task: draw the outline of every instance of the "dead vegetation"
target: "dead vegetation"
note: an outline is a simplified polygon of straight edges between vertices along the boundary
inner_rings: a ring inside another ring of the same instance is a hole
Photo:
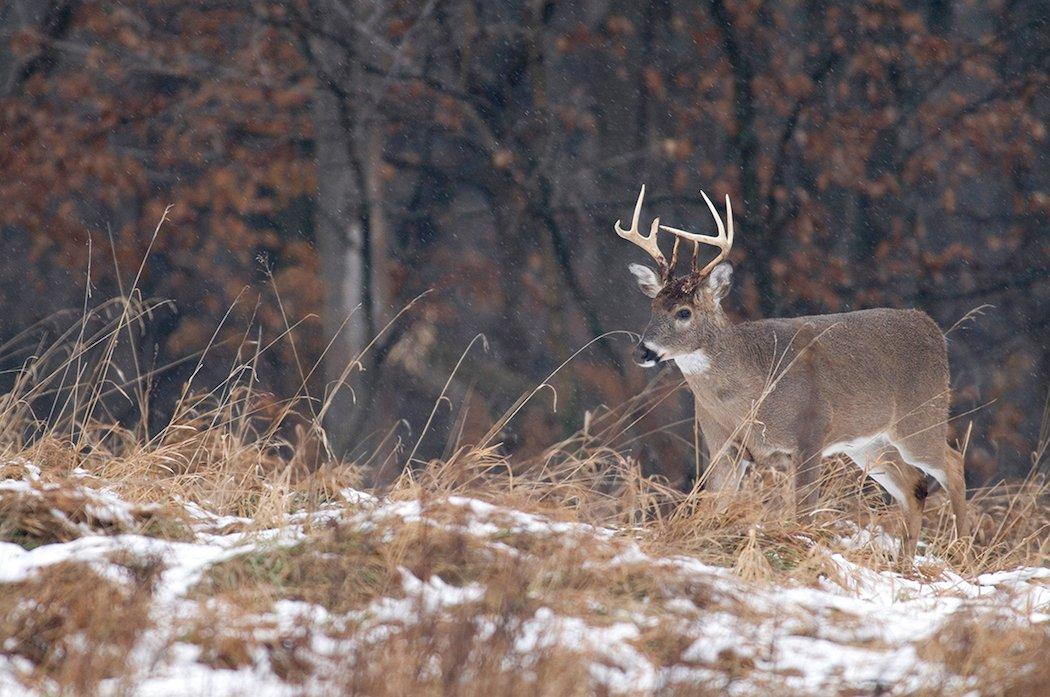
[[[150,629],[149,606],[157,567],[138,563],[122,582],[100,575],[87,564],[66,562],[48,566],[29,581],[6,585],[0,595],[0,633],[3,655],[24,659],[32,668],[21,675],[26,685],[46,692],[53,688],[68,694],[93,694],[100,680],[127,678],[127,657],[142,634]]]
[[[376,598],[400,596],[400,578],[396,571],[397,565],[381,535],[349,525],[329,525],[316,530],[303,542],[289,546],[269,545],[237,556],[212,566],[194,591],[194,596],[203,600],[216,598],[240,607],[263,611],[269,608],[274,600],[297,600],[320,605],[333,612],[343,613],[360,608]]]
[[[918,653],[923,659],[943,664],[953,672],[970,680],[975,692],[982,695],[1008,697],[1025,697],[1045,693],[1050,682],[1050,638],[1045,624],[1020,625],[966,612],[956,614],[929,639],[918,646]]]
[[[1050,487],[1044,474],[972,492],[970,506],[978,521],[973,542],[955,540],[947,499],[936,491],[928,501],[919,563],[901,568],[893,536],[900,523],[895,506],[845,462],[828,460],[818,514],[802,521],[791,514],[784,472],[755,471],[743,491],[714,500],[700,491],[680,492],[643,473],[631,455],[637,416],[667,396],[659,387],[618,408],[587,414],[580,432],[532,458],[511,460],[500,454],[496,436],[524,403],[519,401],[478,444],[451,443],[444,459],[412,463],[392,485],[371,494],[361,492],[361,463],[332,461],[325,454],[323,429],[295,409],[303,400],[277,405],[251,388],[255,351],[221,388],[197,395],[188,387],[169,424],[158,431],[119,424],[104,407],[116,337],[149,312],[144,304],[126,300],[89,319],[65,350],[42,351],[0,403],[0,539],[27,551],[102,535],[193,542],[230,535],[231,552],[205,564],[177,595],[187,606],[162,629],[152,615],[158,579],[169,560],[144,557],[133,549],[95,562],[52,563],[0,587],[0,656],[23,683],[42,693],[88,694],[139,680],[124,661],[145,635],[171,631],[152,651],[171,645],[193,647],[195,663],[213,670],[264,670],[309,692],[320,674],[339,694],[576,695],[611,689],[620,666],[611,666],[603,644],[616,642],[665,677],[640,693],[715,694],[737,683],[764,694],[787,694],[799,668],[779,665],[770,627],[859,650],[886,648],[860,632],[846,612],[780,614],[771,604],[779,588],[852,587],[851,569],[929,584],[949,571],[962,580],[1012,568],[1050,566]],[[1029,694],[1045,682],[1050,646],[1045,622],[1026,625],[983,612],[953,615],[913,649],[922,659],[953,677],[938,694]],[[728,622],[740,640],[723,645],[706,633],[712,620]],[[615,639],[556,641],[550,627],[564,632]],[[52,419],[38,419],[33,405],[50,394]],[[121,389],[132,395],[143,375]]]
[[[319,671],[340,676],[339,690],[347,694],[593,694],[590,667],[597,658],[588,645],[572,648],[558,642],[523,647],[521,637],[544,611],[598,629],[642,622],[630,645],[659,669],[697,671],[700,683],[667,684],[661,694],[717,692],[738,680],[776,692],[776,681],[749,651],[723,647],[707,658],[691,656],[697,618],[709,614],[737,617],[742,637],[775,619],[720,591],[707,580],[652,561],[680,557],[729,570],[757,587],[842,581],[832,553],[875,572],[898,570],[893,546],[869,531],[894,530],[896,513],[876,490],[860,486],[847,470],[831,462],[819,517],[802,523],[782,512],[785,483],[776,472],[758,476],[719,513],[707,498],[675,493],[635,472],[632,460],[602,451],[608,479],[603,486],[550,465],[502,463],[500,469],[462,452],[454,462],[435,462],[402,478],[385,493],[384,506],[404,509],[399,517],[335,501],[342,482],[329,477],[327,495],[317,495],[319,475],[301,471],[268,488],[256,462],[237,473],[227,465],[197,469],[194,484],[179,493],[208,511],[247,514],[224,530],[265,531],[276,520],[300,517],[301,539],[261,543],[210,566],[186,597],[196,604],[178,639],[198,649],[197,662],[215,670],[240,670],[263,664],[284,682],[305,686]],[[88,570],[56,565],[29,581],[5,587],[4,655],[25,657],[34,667],[29,684],[87,693],[122,673],[119,659],[150,626],[148,573],[124,561],[130,581],[117,584]],[[3,536],[28,548],[98,534],[129,533],[189,540],[193,534],[165,534],[165,520],[139,478],[130,485],[92,473],[91,487],[74,475],[26,483],[25,491],[3,492]],[[937,578],[944,563],[964,575],[1046,564],[1046,483],[1035,475],[1026,482],[975,494],[973,506],[998,525],[981,527],[981,540],[962,550],[953,539],[945,502],[932,497],[927,524],[927,560],[908,571],[910,578]],[[974,683],[1002,688],[987,694],[1021,694],[1044,679],[1032,659],[1048,649],[1045,625],[985,629],[982,617],[954,619],[916,649],[922,658]],[[406,577],[478,592],[452,608],[437,609],[405,593]],[[103,518],[88,514],[92,493],[104,485],[137,496],[133,508],[153,515]],[[324,608],[330,618],[282,625],[271,616],[281,600]],[[394,601],[414,603],[413,622],[372,625],[377,606]],[[354,646],[339,661],[319,661],[313,646],[320,639]],[[229,486],[246,481],[239,495],[256,502],[235,507]],[[29,622],[25,603],[51,610]],[[226,485],[218,507],[206,494]],[[337,518],[325,514],[333,505],[346,511]]]
[[[504,617],[489,631],[481,632],[469,607],[448,616],[422,615],[418,623],[383,642],[366,646],[340,667],[343,694],[388,697],[403,695],[462,695],[466,697],[486,697],[490,695],[538,695],[544,697],[573,697],[594,694],[587,672],[587,655],[557,646],[540,648],[531,659],[507,661],[514,653],[515,635],[520,625],[512,619]]]
[[[161,503],[142,504],[131,506],[114,506],[114,498],[87,486],[82,479],[53,479],[49,482],[33,481],[16,488],[0,489],[0,541],[12,542],[29,549],[42,545],[73,540],[85,535],[134,533],[169,539],[188,539],[192,535],[185,510]]]

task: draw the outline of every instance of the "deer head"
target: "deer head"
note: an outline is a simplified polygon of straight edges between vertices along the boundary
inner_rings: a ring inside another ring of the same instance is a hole
[[[651,367],[661,361],[695,356],[702,361],[703,351],[715,341],[719,332],[727,325],[727,319],[721,307],[721,301],[729,289],[732,273],[730,264],[721,262],[727,257],[733,243],[734,227],[730,198],[726,196],[727,217],[725,225],[705,192],[700,192],[714,217],[718,235],[702,235],[659,224],[659,218],[653,219],[648,236],[640,234],[638,227],[645,190],[643,184],[634,211],[631,228],[625,231],[618,220],[614,227],[618,235],[644,249],[657,263],[657,271],[640,264],[631,264],[629,268],[643,293],[652,299],[651,319],[635,351],[635,360],[640,366]],[[673,277],[681,240],[694,243],[690,272],[679,278]],[[665,259],[658,245],[658,234],[662,230],[675,236],[670,263]],[[717,247],[720,251],[714,260],[699,268],[699,255],[701,244]]]

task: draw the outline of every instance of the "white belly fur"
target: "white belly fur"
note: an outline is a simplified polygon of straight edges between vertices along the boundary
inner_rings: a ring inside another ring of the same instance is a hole
[[[897,486],[894,479],[883,469],[876,466],[880,454],[893,445],[885,433],[880,432],[870,436],[861,437],[853,440],[834,443],[827,446],[821,454],[825,457],[844,453],[860,467],[895,499],[899,501],[905,501],[906,494]]]
[[[872,435],[860,437],[852,440],[833,443],[826,446],[822,452],[823,456],[828,457],[839,454],[845,454],[863,467],[869,458],[887,447],[889,443],[885,433],[880,432]]]

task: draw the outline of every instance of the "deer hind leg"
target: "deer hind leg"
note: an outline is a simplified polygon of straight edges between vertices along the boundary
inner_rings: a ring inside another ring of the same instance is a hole
[[[966,507],[964,468],[962,456],[947,444],[944,427],[922,430],[917,429],[909,431],[912,435],[898,435],[901,433],[908,434],[909,430],[901,429],[891,437],[891,441],[906,462],[936,479],[948,494],[955,520],[957,536],[962,539],[970,535],[969,519]]]
[[[924,472],[906,463],[896,451],[885,451],[876,459],[871,459],[861,465],[869,476],[891,495],[899,505],[903,516],[904,528],[901,540],[901,562],[907,563],[913,558],[920,538],[923,512],[927,495],[927,486]]]
[[[957,535],[961,539],[970,537],[970,521],[966,505],[966,488],[963,455],[945,442],[948,491],[955,518]]]

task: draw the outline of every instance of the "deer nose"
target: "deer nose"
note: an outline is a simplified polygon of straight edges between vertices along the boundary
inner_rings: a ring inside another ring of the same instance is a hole
[[[637,365],[644,367],[651,367],[656,365],[659,360],[659,355],[654,351],[643,343],[639,343],[634,351],[634,359]]]

